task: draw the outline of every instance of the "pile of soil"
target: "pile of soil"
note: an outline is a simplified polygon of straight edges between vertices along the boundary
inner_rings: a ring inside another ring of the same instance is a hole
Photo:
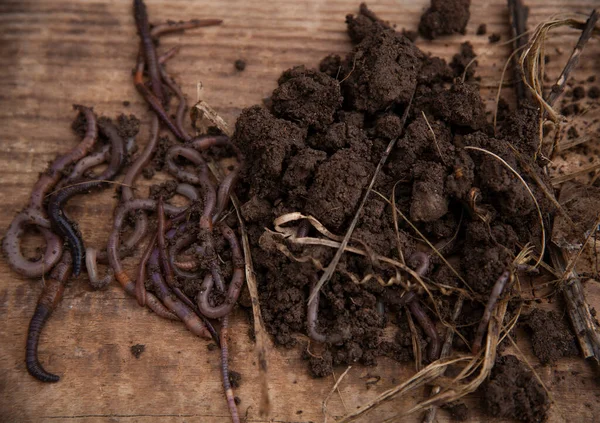
[[[521,167],[512,147],[524,157],[532,157],[538,146],[536,109],[507,112],[495,137],[471,70],[464,82],[460,81],[466,65],[475,56],[471,46],[465,44],[450,66],[443,59],[426,55],[410,40],[361,6],[360,15],[345,18],[354,47],[345,57],[327,56],[316,70],[300,66],[284,71],[267,107],[257,105],[244,110],[238,120],[233,140],[245,154],[246,164],[238,191],[250,241],[264,320],[276,343],[290,347],[302,341],[313,376],[330,375],[333,366],[358,362],[372,366],[380,355],[402,361],[413,360],[412,340],[405,312],[399,300],[404,290],[398,286],[383,287],[373,279],[359,286],[350,280],[348,272],[363,276],[374,273],[388,281],[396,272],[369,258],[345,254],[331,280],[321,290],[317,330],[339,341],[328,345],[307,344],[307,297],[319,274],[311,263],[292,261],[276,249],[269,231],[275,218],[291,211],[314,216],[332,232],[344,235],[377,165],[390,140],[398,140],[373,189],[389,199],[395,187],[396,206],[434,245],[439,245],[467,284],[468,288],[433,254],[428,281],[469,290],[475,300],[466,301],[458,323],[461,335],[471,343],[494,282],[511,265],[516,253],[525,244],[540,245],[541,231],[535,204],[523,185],[505,165],[490,155],[463,147],[470,146],[485,149],[500,157],[526,179],[545,215],[554,211],[536,184]],[[398,234],[394,229],[391,205],[372,192],[354,231],[352,244],[386,257],[410,257],[415,251],[431,251],[400,217]],[[294,247],[295,256],[309,255],[327,266],[336,250],[325,247]],[[443,318],[449,320],[456,295],[437,296],[436,301]],[[541,181],[547,180],[538,163],[527,164]],[[383,329],[390,324],[397,329],[395,337],[383,337]],[[469,351],[459,337],[455,337],[455,351]],[[417,327],[423,348],[431,340]],[[434,306],[424,298],[431,319]],[[410,111],[403,127],[402,116],[408,106]],[[320,236],[313,228],[307,236]]]
[[[546,421],[550,403],[548,395],[533,373],[513,355],[507,355],[497,359],[489,380],[485,382],[482,388],[485,403],[491,414],[495,416],[514,419],[527,422],[542,422]]]

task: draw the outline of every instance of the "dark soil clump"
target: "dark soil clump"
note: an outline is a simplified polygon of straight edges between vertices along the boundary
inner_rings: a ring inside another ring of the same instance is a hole
[[[531,331],[533,348],[534,353],[542,364],[553,364],[559,359],[564,356],[576,356],[578,351],[574,335],[570,330],[567,325],[555,312],[549,312],[538,309],[534,309],[524,320],[524,326]]]
[[[240,59],[239,59],[234,62],[234,66],[236,70],[240,71],[240,72],[245,70],[246,68],[246,63],[244,60]]]
[[[532,372],[514,356],[508,355],[497,359],[489,380],[481,387],[485,406],[492,416],[497,417],[510,418],[529,423],[545,422],[550,405],[550,400],[542,385],[537,380]]]
[[[468,22],[470,17],[470,0],[432,0],[431,5],[422,16],[419,26],[419,31],[422,36],[429,39],[434,39],[440,36],[449,35],[456,33],[464,34]]]

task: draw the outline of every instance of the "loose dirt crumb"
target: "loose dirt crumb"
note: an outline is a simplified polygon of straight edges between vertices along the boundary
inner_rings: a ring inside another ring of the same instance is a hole
[[[131,354],[137,359],[139,359],[142,354],[145,350],[145,345],[143,344],[137,344],[132,346],[131,345],[130,351],[131,349]]]
[[[470,17],[470,0],[432,0],[430,8],[422,15],[419,27],[419,31],[422,36],[429,39],[434,39],[440,36],[458,33],[464,34],[468,22]]]
[[[246,62],[242,59],[237,59],[234,63],[236,70],[240,71],[240,72],[245,70],[246,66]]]
[[[476,30],[476,35],[480,35],[478,36],[485,35],[487,32],[487,25],[485,24],[480,24],[478,27],[477,32]]]
[[[494,44],[498,43],[501,39],[501,36],[498,34],[496,33],[492,33],[488,38],[490,44]]]

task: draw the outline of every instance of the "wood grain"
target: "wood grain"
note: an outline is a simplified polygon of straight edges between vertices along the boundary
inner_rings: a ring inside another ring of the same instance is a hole
[[[25,371],[24,350],[26,328],[41,288],[41,281],[21,278],[0,262],[0,422],[229,422],[220,380],[218,351],[208,351],[207,342],[196,339],[179,324],[161,320],[140,308],[115,285],[103,292],[89,291],[85,275],[72,282],[42,336],[39,356],[47,369],[62,376],[60,384],[39,384]],[[135,60],[137,46],[130,1],[102,0],[95,1],[11,0],[0,2],[0,123],[2,130],[0,169],[0,228],[6,228],[15,213],[25,205],[30,189],[48,161],[78,142],[69,127],[73,118],[72,103],[92,105],[99,114],[115,117],[120,112],[137,114],[145,125],[138,140],[144,144],[150,115],[132,86],[131,73]],[[219,1],[147,0],[152,22],[198,18],[222,18],[224,25],[171,36],[161,41],[161,50],[178,44],[184,48],[168,67],[190,99],[196,101],[199,83],[202,96],[232,125],[242,109],[268,97],[282,71],[296,64],[314,66],[330,52],[345,54],[350,46],[345,32],[344,15],[357,12],[358,2],[348,0],[254,1],[242,0]],[[332,379],[314,380],[308,376],[301,349],[271,351],[270,358],[272,413],[266,419],[257,415],[256,367],[246,316],[238,311],[232,323],[231,367],[243,375],[242,385],[235,393],[241,398],[240,413],[251,422],[323,422],[322,401],[335,383]],[[492,102],[500,73],[509,52],[509,46],[490,46],[486,37],[474,36],[478,24],[487,22],[488,34],[499,33],[506,42],[510,33],[506,3],[500,0],[474,2],[467,35],[417,43],[431,54],[451,58],[462,41],[472,41],[478,54],[490,51],[478,60],[484,99]],[[600,413],[597,398],[600,394],[595,370],[579,359],[563,360],[554,368],[542,367],[532,357],[526,340],[520,346],[552,392],[555,402],[552,421],[596,422]],[[412,369],[383,359],[376,368],[354,366],[328,405],[332,417],[366,402],[412,373]],[[80,222],[84,237],[91,245],[104,246],[115,202],[112,191],[70,203],[67,211]],[[415,29],[427,0],[370,1],[373,10],[400,28]],[[567,11],[588,14],[598,0],[531,0],[530,27],[555,13]],[[548,74],[555,79],[578,36],[576,30],[558,29],[548,44]],[[597,39],[592,39],[573,78],[581,81],[600,70],[600,46]],[[425,393],[420,390],[404,400],[393,402],[372,413],[364,421],[377,421],[408,406]],[[481,416],[477,400],[471,400],[471,422],[502,422]],[[586,286],[593,306],[600,306],[600,287],[592,282]],[[130,346],[140,343],[147,348],[138,360],[130,352]],[[242,58],[248,63],[245,72],[235,71],[234,60]],[[382,378],[367,390],[365,382],[374,374]],[[599,114],[593,109],[584,118],[590,121]],[[441,412],[438,422],[449,421],[448,415]]]

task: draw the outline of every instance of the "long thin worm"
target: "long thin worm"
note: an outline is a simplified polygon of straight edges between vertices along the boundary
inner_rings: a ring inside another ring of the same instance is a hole
[[[477,329],[472,347],[473,354],[477,354],[481,349],[485,332],[487,328],[494,308],[506,285],[510,278],[510,270],[505,270],[497,280],[492,289],[481,320]]]
[[[342,343],[349,335],[348,332],[331,334],[324,334],[318,331],[317,326],[318,314],[320,298],[318,294],[313,301],[308,303],[307,307],[307,324],[308,334],[310,338],[318,342],[336,344]],[[317,281],[315,280],[311,285],[311,290],[314,289]]]
[[[221,341],[221,361],[223,382],[226,398],[233,423],[239,423],[240,421],[233,391],[229,378],[228,355],[229,357],[228,344],[229,329],[228,326],[229,315],[224,315],[222,322],[221,333],[220,337]]]
[[[149,258],[148,265],[148,270],[154,289],[156,295],[168,309],[179,317],[179,318],[194,335],[205,338],[211,339],[212,335],[205,325],[195,312],[173,295],[161,275],[159,269],[159,253],[156,247]]]
[[[44,326],[53,311],[61,300],[64,290],[65,284],[70,275],[71,267],[71,258],[69,254],[65,252],[62,256],[61,260],[54,268],[50,274],[50,277],[44,281],[44,287],[29,325],[26,346],[26,357],[25,361],[28,372],[37,379],[43,382],[59,382],[60,376],[48,372],[43,368],[38,358],[38,351],[39,339]]]

